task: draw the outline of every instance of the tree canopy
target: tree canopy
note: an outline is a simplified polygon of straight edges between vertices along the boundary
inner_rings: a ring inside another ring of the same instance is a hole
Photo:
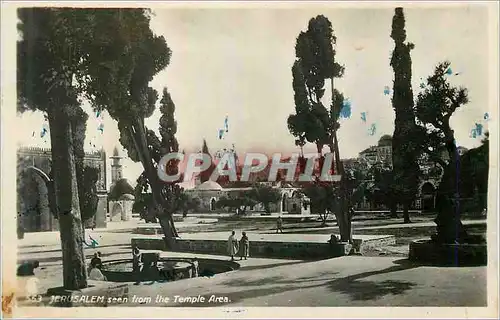
[[[393,189],[393,193],[397,194],[398,202],[403,204],[405,222],[410,222],[409,212],[409,208],[417,193],[419,174],[418,160],[420,151],[418,140],[414,138],[417,133],[417,127],[415,122],[414,109],[413,92],[411,83],[412,75],[412,62],[410,52],[414,47],[413,43],[406,42],[405,18],[403,8],[397,7],[393,16],[391,37],[395,44],[390,63],[394,72],[392,105],[395,112],[395,126],[392,138]],[[396,215],[395,206],[391,210],[393,215]]]
[[[254,200],[258,203],[262,203],[265,209],[265,213],[270,213],[270,204],[275,203],[281,200],[281,193],[279,189],[273,188],[271,186],[267,186],[258,184],[253,186],[253,187],[248,194],[249,198]]]

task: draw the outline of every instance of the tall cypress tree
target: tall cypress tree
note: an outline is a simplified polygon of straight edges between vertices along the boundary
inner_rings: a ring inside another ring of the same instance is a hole
[[[408,211],[417,191],[419,174],[417,158],[418,158],[418,146],[413,136],[416,131],[416,126],[414,114],[414,110],[413,93],[411,83],[412,76],[410,51],[414,48],[414,44],[406,42],[405,19],[402,7],[397,7],[393,19],[391,37],[394,41],[395,45],[390,64],[394,70],[393,93],[392,105],[395,111],[395,126],[392,143],[393,173],[394,180],[393,182],[395,195],[398,200],[399,198],[404,209],[404,222],[409,224],[410,220]],[[394,215],[396,208],[390,208]]]
[[[211,155],[205,139],[203,139],[203,144],[201,153],[210,157],[211,161],[210,165],[208,169],[201,172],[200,175],[200,179],[201,183],[203,183],[210,180],[210,178],[212,174],[216,167],[213,162],[213,158]]]
[[[323,208],[327,203],[330,211],[335,212],[339,226],[341,241],[352,241],[350,203],[352,197],[341,161],[337,135],[337,131],[340,127],[339,118],[344,98],[340,92],[334,89],[334,78],[343,77],[344,67],[334,60],[336,53],[334,47],[336,40],[331,23],[328,18],[322,15],[318,15],[309,21],[307,30],[298,35],[295,48],[296,54],[296,59],[292,68],[295,109],[296,113],[289,116],[287,122],[289,130],[296,139],[295,144],[302,148],[307,142],[316,144],[320,167],[322,167],[325,159],[322,153],[322,148],[326,145],[335,156],[335,167],[336,173],[342,176],[338,190],[333,190],[335,183],[317,185],[319,193],[324,195],[326,203],[322,205],[317,205],[316,208]],[[325,79],[331,79],[331,102],[329,110],[322,102],[325,92]],[[339,204],[332,195],[334,192],[338,192]],[[305,165],[302,158],[301,169]]]

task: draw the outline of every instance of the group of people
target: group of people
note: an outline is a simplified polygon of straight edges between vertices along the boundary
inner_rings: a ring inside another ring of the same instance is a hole
[[[240,240],[237,239],[235,231],[232,231],[231,235],[228,239],[228,253],[231,258],[231,261],[234,261],[235,256],[237,256],[239,252],[240,260],[244,259],[246,260],[249,256],[249,239],[246,233],[247,232],[242,232],[242,236]]]

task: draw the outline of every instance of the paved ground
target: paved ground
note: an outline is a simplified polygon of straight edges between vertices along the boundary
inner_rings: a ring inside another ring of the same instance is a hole
[[[139,297],[153,296],[152,304],[157,295],[168,297],[171,301],[161,304],[167,306],[214,306],[221,305],[250,307],[255,306],[484,306],[486,302],[486,267],[446,268],[411,265],[399,257],[357,257],[353,256],[310,262],[275,259],[251,259],[241,262],[241,270],[216,275],[212,278],[200,278],[184,280],[171,283],[144,283],[131,287],[130,294]],[[19,241],[19,260],[36,259],[40,261],[40,268],[35,272],[40,280],[39,291],[44,293],[48,288],[62,285],[61,249],[58,232],[27,233],[25,239]],[[102,252],[104,260],[110,260],[130,257],[130,239],[137,236],[128,232],[137,225],[137,221],[123,223],[110,223],[107,229],[86,230],[90,235],[100,243],[97,249],[85,248],[85,253],[88,259],[98,250]],[[196,296],[200,295],[206,298],[204,303],[181,303],[179,297],[175,303],[175,295],[182,297]],[[297,237],[294,233],[280,235],[256,233],[250,234],[254,239],[258,237]],[[196,237],[227,237],[227,233],[212,232],[196,235]],[[176,225],[186,227],[198,225],[199,220],[190,219]],[[167,252],[163,255],[174,257],[193,257],[193,254]],[[404,229],[433,223],[424,221],[423,223],[397,226]],[[221,302],[208,302],[211,296],[221,298]],[[310,234],[303,237],[321,237],[326,239],[327,235],[318,235]],[[129,305],[148,306],[137,302],[129,301]],[[200,258],[209,256],[197,254]],[[226,257],[209,257],[227,259]]]
[[[218,306],[304,306],[486,306],[486,267],[462,268],[445,268],[418,266],[409,264],[405,261],[397,258],[377,257],[343,257],[333,259],[310,262],[280,260],[276,263],[268,259],[255,259],[268,261],[251,265],[253,259],[243,262],[241,270],[220,274],[212,278],[196,278],[165,284],[153,284],[147,283],[130,287],[130,297],[152,297],[151,303],[142,303],[129,301],[128,305],[145,306],[183,306],[187,307]],[[205,296],[205,303],[180,302],[178,297],[176,302],[175,296],[184,297]],[[169,298],[169,303],[154,304],[157,295]],[[222,300],[221,302],[209,302],[212,295]]]

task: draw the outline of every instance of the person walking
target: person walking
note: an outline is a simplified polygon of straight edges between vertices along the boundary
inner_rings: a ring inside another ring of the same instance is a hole
[[[235,231],[232,231],[232,233],[230,237],[228,239],[228,244],[227,242],[228,248],[228,253],[231,258],[231,261],[234,261],[234,256],[237,254],[238,250],[238,240],[237,240],[235,235]]]
[[[195,257],[192,261],[192,277],[198,277],[199,275],[199,262],[197,258]]]
[[[242,237],[240,241],[240,260],[241,260],[244,258],[246,261],[249,255],[249,239],[246,234],[246,232],[242,232]]]
[[[281,217],[282,216],[279,216],[276,223],[277,224],[276,229],[276,233],[280,232],[283,233],[283,221]]]

